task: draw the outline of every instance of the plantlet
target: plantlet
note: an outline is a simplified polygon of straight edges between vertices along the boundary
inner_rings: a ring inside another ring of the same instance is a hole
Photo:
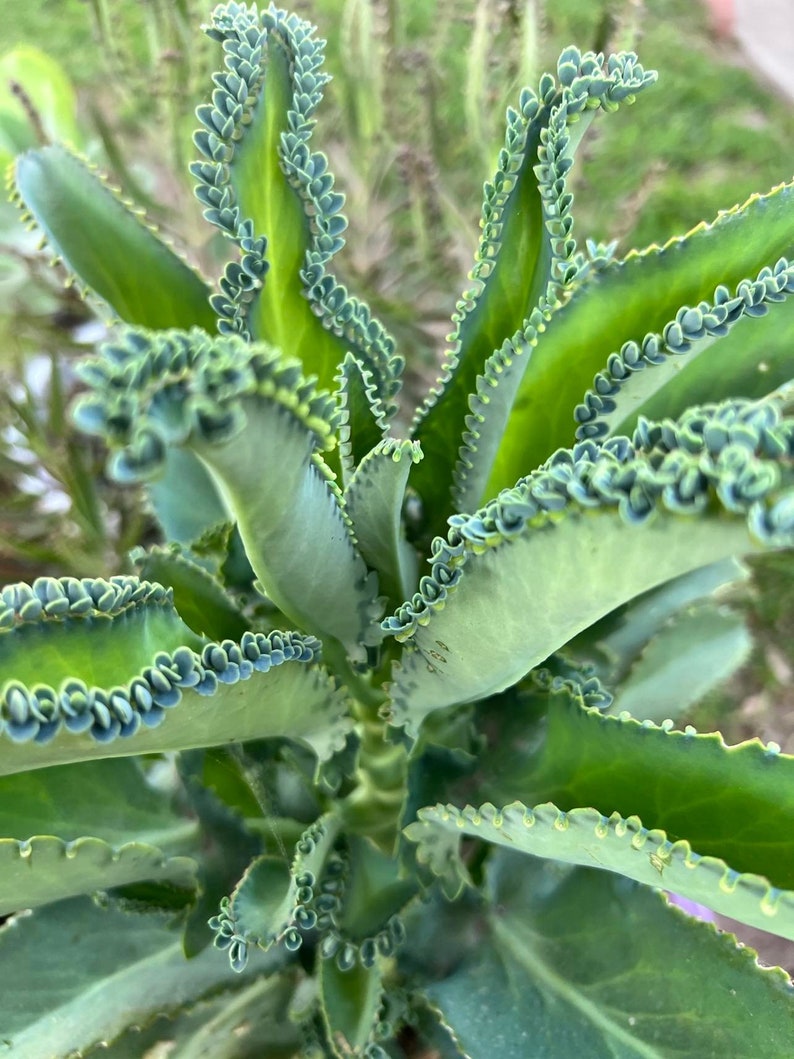
[[[736,556],[794,544],[792,357],[753,349],[751,321],[793,291],[791,185],[781,186],[667,244],[615,260],[609,248],[575,243],[568,183],[574,151],[594,114],[630,101],[655,79],[630,55],[562,54],[556,73],[520,95],[483,205],[481,241],[469,288],[459,302],[441,378],[402,439],[395,419],[403,362],[386,330],[330,271],[343,235],[342,199],[310,137],[323,85],[322,46],[297,16],[230,3],[216,9],[208,33],[223,44],[226,65],[199,116],[197,194],[235,252],[213,290],[76,157],[58,145],[27,153],[16,163],[15,191],[66,268],[121,321],[112,339],[80,369],[88,390],[74,411],[81,428],[108,441],[113,479],[142,484],[167,542],[134,552],[135,573],[102,580],[45,577],[1,590],[0,639],[4,678],[0,703],[0,911],[13,914],[0,933],[0,1047],[16,1058],[97,1054],[118,1058],[168,1048],[181,1057],[701,1055],[788,1055],[794,1027],[790,980],[667,902],[662,889],[794,940],[794,759],[754,740],[736,747],[673,721],[744,653],[743,628],[717,597],[745,573]]]

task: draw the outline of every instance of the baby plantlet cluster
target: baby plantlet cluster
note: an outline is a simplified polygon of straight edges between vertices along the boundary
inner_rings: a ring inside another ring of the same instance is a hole
[[[732,747],[677,720],[700,694],[744,657],[744,626],[722,597],[747,575],[741,557],[794,544],[794,353],[766,358],[753,344],[753,322],[794,292],[794,184],[782,185],[669,242],[616,258],[613,247],[576,242],[570,181],[575,152],[593,117],[630,103],[657,79],[631,54],[582,54],[574,47],[508,110],[505,143],[484,193],[479,248],[436,382],[404,432],[396,419],[406,350],[333,273],[346,224],[342,197],[312,136],[323,87],[323,44],[308,23],[279,9],[232,2],[218,6],[206,31],[224,50],[209,102],[198,109],[196,193],[230,253],[217,285],[198,275],[82,159],[60,144],[29,151],[16,161],[12,193],[64,268],[114,322],[109,339],[78,367],[84,390],[73,412],[79,428],[107,443],[109,477],[137,487],[162,532],[161,543],[135,549],[129,571],[108,580],[44,577],[0,590],[0,915],[0,1054],[21,1058],[171,1054],[239,1059],[385,1057],[788,1055],[794,1038],[794,993],[783,971],[761,969],[751,951],[669,903],[664,891],[794,940],[794,758],[756,740]],[[692,402],[708,379],[708,404]]]

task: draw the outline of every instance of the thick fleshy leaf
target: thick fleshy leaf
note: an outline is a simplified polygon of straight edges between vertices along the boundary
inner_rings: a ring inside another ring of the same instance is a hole
[[[681,731],[630,718],[605,716],[595,708],[584,708],[567,691],[551,691],[541,744],[533,751],[527,751],[518,713],[510,720],[511,730],[487,750],[482,758],[482,795],[499,805],[518,800],[529,806],[548,801],[565,810],[591,805],[607,816],[616,811],[624,817],[638,816],[647,828],[662,828],[672,840],[686,839],[697,854],[721,857],[735,870],[766,875],[773,885],[794,891],[794,853],[786,837],[794,819],[794,757],[780,753],[775,743],[766,748],[758,740],[727,748],[719,734],[696,734],[691,728]]]
[[[198,833],[195,823],[175,813],[167,796],[152,789],[134,762],[119,759],[44,769],[0,777],[0,915],[88,892],[143,881],[160,881],[193,892],[197,865],[189,858],[172,854],[191,851]]]
[[[368,566],[378,572],[379,590],[394,602],[407,598],[416,588],[418,560],[415,549],[406,541],[402,523],[406,487],[411,467],[421,459],[421,450],[416,442],[387,439],[383,440],[363,458],[349,482],[344,495],[346,512],[351,521],[358,548]]]
[[[173,609],[171,594],[159,585],[120,576],[109,581],[41,578],[32,585],[6,586],[0,595],[0,659],[14,676],[0,687],[0,774],[88,759],[187,749],[271,737],[302,739],[324,760],[340,749],[352,722],[345,712],[344,695],[321,668],[309,664],[319,657],[319,641],[293,633],[244,633],[240,641],[204,642],[186,627]]]
[[[526,365],[508,424],[485,494],[491,496],[540,464],[555,448],[571,444],[575,429],[574,410],[596,375],[627,342],[641,343],[646,334],[661,333],[683,307],[696,307],[702,301],[711,302],[720,284],[733,292],[744,279],[755,277],[764,266],[772,266],[782,256],[794,257],[793,184],[780,186],[764,196],[755,195],[742,206],[720,214],[712,224],[702,224],[686,235],[670,241],[662,247],[653,246],[593,271],[574,292],[569,302],[554,314]],[[743,362],[763,360],[763,354],[745,332],[740,354]],[[715,361],[699,359],[712,375],[720,347],[715,348]],[[731,389],[724,396],[740,396],[744,391]]]
[[[220,913],[210,924],[216,932],[215,945],[228,952],[232,968],[239,972],[246,964],[250,947],[256,946],[265,951],[282,939],[292,952],[301,946],[301,930],[312,930],[317,924],[317,913],[314,907],[314,887],[324,870],[340,828],[340,820],[328,816],[310,826],[299,838],[291,863],[281,856],[263,855],[252,861],[229,899],[222,901]]]
[[[170,795],[155,789],[148,781],[136,762],[124,759],[84,762],[79,765],[54,767],[0,778],[0,836],[23,841],[33,835],[54,835],[66,841],[89,835],[115,846],[135,840],[176,852],[185,851],[197,833],[195,823],[176,812]]]
[[[361,643],[379,636],[373,617],[381,611],[376,599],[377,585],[356,548],[333,476],[317,451],[335,447],[336,402],[302,374],[299,362],[261,344],[250,344],[233,335],[212,340],[200,332],[129,332],[84,366],[82,374],[96,392],[79,403],[74,415],[84,430],[104,436],[117,450],[110,463],[110,474],[122,482],[154,477],[162,470],[169,446],[182,445],[198,456],[209,472],[230,519],[235,522],[249,561],[265,592],[288,618],[302,628],[341,642],[348,651],[362,655]],[[190,503],[189,487],[182,496]]]
[[[738,947],[733,939],[667,905],[661,896],[605,873],[561,867],[502,851],[490,859],[486,871],[490,905],[485,933],[466,961],[446,978],[426,987],[431,1004],[468,1059],[525,1059],[529,1054],[547,1059],[635,1057],[659,1059],[786,1054],[794,1031],[794,992],[784,972],[759,969],[751,950]]]
[[[173,590],[175,606],[182,620],[195,632],[210,639],[221,640],[226,638],[239,639],[248,628],[249,624],[240,609],[225,591],[219,580],[187,555],[161,547],[156,547],[144,552],[135,553],[136,566],[145,579],[168,585]]]
[[[52,252],[62,260],[70,273],[108,304],[114,314],[127,323],[154,328],[198,326],[208,331],[215,330],[215,315],[209,303],[210,292],[203,279],[166,245],[151,227],[147,226],[100,177],[66,149],[56,144],[23,154],[16,163],[16,191],[36,224],[41,229]]]
[[[615,714],[626,711],[639,719],[660,722],[670,717],[675,717],[687,710],[712,689],[728,679],[747,659],[752,648],[752,638],[743,614],[707,604],[692,608],[677,616],[649,642],[616,692],[610,711]]]
[[[339,1059],[365,1055],[365,1047],[372,1038],[377,1020],[383,992],[381,968],[376,964],[366,967],[359,964],[342,971],[334,959],[320,960],[318,972],[318,983],[323,1016],[328,1036],[334,1047],[334,1055]]]
[[[788,452],[794,433],[780,403],[734,403],[691,410],[679,423],[641,424],[632,440],[616,437],[599,448],[588,442],[570,451],[559,450],[548,464],[472,516],[453,516],[447,540],[436,539],[431,559],[432,575],[420,579],[419,592],[382,625],[410,646],[394,671],[392,720],[415,732],[426,713],[445,705],[472,701],[510,686],[580,632],[616,608],[665,581],[727,557],[791,543],[794,529],[786,461],[763,453]]]
[[[294,1059],[300,1052],[302,1041],[301,1029],[287,1017],[289,1003],[295,990],[294,977],[285,973],[257,980],[235,992],[201,1002],[175,1017],[161,1017],[143,1029],[129,1029],[110,1045],[102,1045],[86,1053],[86,1059],[139,1059],[173,1054],[181,1059]]]
[[[190,167],[199,184],[195,191],[206,208],[204,214],[240,248],[240,261],[228,265],[213,304],[221,319],[221,330],[267,341],[300,359],[306,374],[316,374],[322,386],[330,389],[340,363],[351,348],[371,372],[375,389],[388,416],[393,412],[403,363],[394,354],[394,342],[365,307],[328,272],[329,261],[343,244],[343,197],[334,191],[325,155],[309,149],[314,114],[328,76],[320,72],[324,43],[314,38],[312,25],[273,6],[260,12],[234,2],[216,7],[208,34],[223,43],[226,69],[216,75],[212,101],[196,111],[203,127],[193,138],[205,160]]]
[[[165,452],[164,473],[155,480],[146,483],[146,491],[166,540],[179,542],[187,545],[191,544],[212,528],[228,518],[228,514],[208,471],[193,453],[182,448],[171,447]]]
[[[556,77],[545,74],[536,93],[524,88],[517,109],[508,108],[506,138],[493,181],[486,185],[477,258],[471,276],[474,286],[463,294],[454,316],[455,329],[438,388],[433,391],[416,417],[414,432],[427,458],[416,468],[411,480],[422,499],[429,531],[438,532],[453,508],[450,492],[470,409],[469,398],[477,389],[477,382],[492,354],[514,338],[521,342],[525,328],[537,332],[536,312],[557,303],[577,274],[571,210],[572,200],[566,181],[576,148],[597,109],[615,110],[621,101],[632,102],[636,94],[655,80],[655,73],[646,73],[633,53],[612,55],[603,67],[603,55],[583,54],[571,46],[560,57]]]
[[[167,857],[159,848],[137,841],[118,846],[109,844],[97,838],[85,837],[68,842],[48,835],[36,835],[23,842],[0,838],[0,916],[82,894],[142,882],[164,882],[184,890],[195,891],[197,862],[188,857]]]
[[[143,1025],[158,1015],[176,1013],[219,991],[246,988],[256,975],[276,972],[284,961],[280,953],[257,955],[243,976],[235,976],[211,948],[189,961],[185,961],[178,931],[169,926],[169,916],[127,914],[111,908],[103,911],[85,897],[64,902],[9,920],[0,931],[0,968],[4,985],[0,999],[0,1055],[6,1051],[16,1059],[55,1059],[68,1054],[80,1054],[104,1040],[111,1042],[131,1025]]]
[[[664,830],[647,828],[637,816],[625,818],[616,812],[607,817],[595,808],[584,807],[565,812],[549,802],[530,808],[517,801],[498,809],[488,801],[478,808],[437,805],[419,810],[419,820],[404,829],[408,838],[419,844],[418,858],[443,880],[445,892],[452,896],[461,892],[469,880],[459,855],[460,840],[466,835],[546,859],[589,867],[596,866],[652,887],[662,887],[719,913],[758,928],[794,940],[794,890],[777,888],[759,874],[738,872],[719,857],[701,856],[686,839],[668,837]]]

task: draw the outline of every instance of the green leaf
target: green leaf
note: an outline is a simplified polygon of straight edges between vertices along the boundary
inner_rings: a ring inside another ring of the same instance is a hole
[[[567,1059],[575,1054],[594,1059],[699,1059],[703,1056],[785,1055],[794,1032],[794,995],[784,972],[759,969],[752,951],[738,947],[733,939],[667,905],[661,897],[605,873],[544,863],[504,851],[491,858],[486,869],[489,899],[488,930],[467,961],[447,978],[426,987],[430,1001],[468,1059],[522,1059],[529,1054],[546,1059]]]
[[[670,241],[662,247],[652,246],[593,272],[576,288],[569,302],[555,313],[527,364],[485,495],[491,497],[542,462],[556,447],[570,445],[575,431],[574,410],[596,374],[606,366],[610,354],[619,352],[626,341],[640,342],[647,333],[661,333],[682,306],[696,307],[702,300],[710,301],[720,283],[732,289],[784,256],[794,257],[794,235],[791,216],[794,184],[778,186],[765,196],[754,195],[743,206],[721,213],[711,225],[701,224],[686,235]],[[746,332],[740,347],[734,347],[744,363],[755,356],[756,344],[747,342]],[[701,370],[713,377],[715,360],[700,358]],[[716,397],[740,395],[743,391],[732,389]],[[679,403],[674,412],[665,405],[663,415],[683,411]],[[686,405],[692,404],[695,396],[689,392]]]
[[[366,1044],[370,1041],[377,1021],[383,991],[381,968],[376,964],[367,968],[359,964],[342,971],[333,958],[319,961],[318,981],[322,1011],[329,1039],[335,1046],[334,1055],[340,1059],[363,1056]]]
[[[660,722],[669,717],[678,716],[697,702],[710,690],[728,679],[747,659],[752,648],[752,639],[744,617],[735,611],[706,604],[688,610],[678,615],[649,642],[616,692],[610,711],[613,715],[625,710],[639,719]]]
[[[287,1017],[288,1006],[295,987],[293,977],[282,974],[257,980],[234,993],[198,1003],[174,1018],[159,1018],[143,1030],[129,1029],[110,1046],[101,1045],[86,1054],[86,1059],[138,1059],[173,1054],[183,1059],[293,1059],[300,1052],[301,1030]]]
[[[164,547],[154,547],[145,552],[136,552],[134,556],[137,568],[144,579],[168,585],[173,589],[175,606],[183,621],[196,633],[219,641],[225,638],[240,639],[250,624],[243,615],[240,609],[228,595],[220,581],[187,555]]]
[[[171,447],[166,451],[163,475],[146,484],[146,491],[166,540],[190,545],[213,527],[228,519],[228,514],[207,470],[194,454],[182,448]],[[184,502],[189,495],[190,503]]]
[[[542,745],[534,752],[502,742],[484,755],[484,795],[500,804],[517,799],[529,805],[551,801],[564,810],[591,805],[607,815],[615,811],[626,817],[637,815],[647,827],[664,829],[673,840],[686,839],[698,854],[721,857],[735,870],[765,874],[775,886],[794,889],[794,855],[785,838],[794,816],[794,756],[781,754],[775,743],[766,748],[757,740],[727,747],[719,733],[697,734],[690,728],[680,731],[627,717],[610,717],[593,708],[584,708],[565,691],[551,692]]]
[[[174,611],[170,591],[135,578],[115,577],[111,581],[39,578],[32,587],[22,584],[7,586],[0,595],[0,660],[15,677],[0,686],[0,735],[4,745],[0,760],[0,775],[80,760],[187,749],[278,736],[306,742],[324,761],[342,747],[352,722],[345,710],[344,690],[337,688],[323,669],[306,664],[317,660],[319,642],[292,632],[244,633],[239,642],[205,643],[187,628]]]
[[[340,365],[336,380],[338,384],[337,399],[339,407],[339,425],[340,451],[344,485],[349,485],[350,477],[368,453],[387,438],[388,422],[373,382],[372,375],[365,365],[348,352]]]
[[[104,346],[100,357],[83,365],[82,375],[96,391],[79,402],[74,417],[86,431],[104,436],[117,450],[108,466],[112,476],[124,483],[157,475],[171,446],[187,446],[207,467],[230,519],[235,521],[250,564],[268,596],[296,625],[341,642],[348,651],[362,655],[361,643],[380,636],[372,617],[379,612],[376,583],[357,550],[341,502],[341,494],[318,450],[335,447],[336,406],[332,398],[303,375],[299,362],[261,344],[250,344],[233,335],[212,339],[197,331],[127,332],[118,342]],[[182,501],[190,502],[189,483]]]
[[[433,392],[415,418],[414,435],[421,443],[426,460],[417,466],[412,481],[424,503],[426,523],[436,533],[453,509],[448,487],[452,487],[463,431],[469,426],[470,396],[476,392],[478,378],[492,354],[513,339],[519,344],[526,327],[536,328],[535,312],[567,296],[564,292],[575,276],[572,199],[565,183],[576,148],[598,108],[615,110],[621,101],[632,102],[636,94],[655,80],[655,74],[645,72],[632,53],[609,57],[606,69],[602,69],[603,57],[569,48],[561,55],[558,65],[559,85],[552,75],[543,76],[537,93],[523,89],[517,110],[508,108],[505,143],[493,181],[486,184],[481,226],[482,233],[472,276],[475,285],[463,294],[453,319],[456,325],[438,389]]]
[[[209,290],[202,278],[166,245],[149,225],[144,224],[110,187],[73,154],[59,146],[50,146],[23,154],[16,163],[16,191],[56,256],[62,259],[69,272],[107,303],[114,314],[127,323],[156,328],[200,326],[209,332],[215,330],[215,316],[209,304]]]
[[[50,55],[31,45],[19,45],[0,58],[0,171],[4,171],[18,153],[36,145],[41,134],[51,140],[65,141],[79,148],[82,138],[76,120],[77,101],[73,85],[62,67]],[[34,108],[39,128],[33,127],[29,114],[12,85],[19,86]]]
[[[197,863],[189,857],[166,857],[161,849],[138,841],[116,846],[92,837],[79,838],[69,842],[50,836],[36,835],[23,842],[0,838],[0,916],[93,891],[121,886],[140,881],[167,882],[187,890],[195,889]]]
[[[416,442],[387,438],[379,443],[363,458],[349,482],[344,495],[346,512],[351,521],[358,548],[368,566],[378,572],[379,591],[395,602],[408,597],[415,587],[418,577],[416,551],[405,539],[402,520],[406,486],[411,469],[421,458],[421,450]]]
[[[788,512],[791,494],[783,464],[762,454],[789,448],[777,431],[789,435],[778,404],[736,402],[690,410],[679,423],[641,424],[632,440],[615,438],[600,448],[588,442],[570,451],[559,450],[546,465],[473,515],[452,516],[447,540],[436,538],[431,559],[432,575],[420,579],[419,592],[382,625],[409,646],[394,670],[392,721],[414,734],[426,713],[447,705],[472,701],[508,687],[597,620],[637,596],[670,579],[725,558],[787,543],[793,527]],[[728,440],[746,436],[747,447]],[[768,413],[770,426],[760,426]]]
[[[316,925],[317,915],[313,908],[315,882],[320,878],[339,832],[340,821],[329,815],[309,826],[298,841],[294,855],[290,864],[281,856],[263,855],[252,861],[230,898],[221,902],[221,912],[210,924],[217,933],[215,945],[228,950],[232,967],[237,971],[245,966],[252,944],[265,951],[286,938],[287,947],[294,951],[302,943],[299,928],[310,930]]]
[[[364,305],[347,293],[326,268],[341,245],[346,222],[340,212],[344,198],[334,191],[325,155],[310,150],[311,129],[327,76],[320,72],[324,43],[314,38],[311,24],[272,6],[260,13],[233,3],[216,8],[208,35],[224,44],[225,70],[216,75],[212,103],[201,106],[196,113],[203,126],[193,138],[205,160],[190,167],[199,182],[196,193],[206,207],[204,215],[240,247],[241,259],[228,265],[213,304],[221,319],[221,330],[269,342],[301,360],[306,374],[317,374],[321,386],[330,388],[348,349],[368,368],[387,415],[392,415],[403,362],[394,355],[394,343]]]
[[[185,962],[178,933],[169,927],[169,918],[161,915],[137,915],[100,909],[83,898],[66,901],[11,920],[0,930],[0,970],[4,984],[0,1001],[0,1056],[7,1052],[16,1059],[51,1059],[84,1051],[103,1040],[112,1041],[131,1025],[143,1025],[159,1014],[173,1014],[218,991],[247,987],[255,976],[278,970],[284,959],[278,954],[257,956],[243,976],[234,976],[212,948]]]
[[[33,835],[56,835],[67,842],[88,835],[119,846],[134,840],[180,853],[196,834],[196,824],[175,812],[171,796],[153,788],[136,762],[124,759],[83,762],[79,765],[54,767],[0,778],[0,835],[22,841]]]

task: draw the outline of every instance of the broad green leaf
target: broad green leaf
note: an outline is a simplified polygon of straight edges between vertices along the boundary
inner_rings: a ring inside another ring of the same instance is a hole
[[[468,836],[554,861],[601,868],[655,888],[660,887],[743,923],[794,940],[794,890],[780,889],[763,876],[750,872],[742,874],[717,856],[703,856],[684,838],[668,837],[664,830],[647,828],[637,815],[624,818],[616,811],[608,817],[595,808],[585,807],[564,811],[549,802],[530,808],[517,800],[499,809],[488,801],[478,808],[437,805],[419,810],[418,819],[404,830],[408,838],[419,845],[418,858],[440,877],[449,896],[459,893],[469,882],[458,852],[461,839]]]
[[[346,222],[340,211],[344,197],[335,192],[325,156],[309,149],[314,114],[328,76],[319,72],[324,48],[309,23],[272,6],[260,12],[233,3],[216,8],[208,34],[224,44],[225,70],[216,75],[212,102],[197,109],[202,126],[194,140],[205,160],[190,167],[199,182],[196,193],[207,208],[204,216],[219,227],[241,250],[241,259],[228,265],[213,304],[221,318],[221,330],[269,342],[301,360],[306,374],[316,374],[322,387],[331,388],[338,368],[350,348],[367,365],[387,414],[392,414],[403,362],[394,356],[394,343],[364,305],[347,293],[326,268],[341,245]]]
[[[16,191],[42,232],[52,252],[63,261],[70,274],[106,302],[114,314],[126,323],[155,328],[198,326],[210,332],[215,330],[215,317],[208,300],[210,292],[203,279],[166,245],[151,227],[147,226],[98,175],[65,148],[55,145],[27,152],[16,161]]]
[[[758,318],[776,309],[794,290],[794,265],[782,257],[773,268],[764,267],[755,280],[742,280],[733,296],[725,287],[718,288],[712,302],[702,301],[695,307],[682,307],[661,333],[645,335],[641,343],[627,342],[617,354],[611,355],[605,368],[598,372],[575,412],[577,439],[602,439],[636,424],[639,411],[695,361],[701,359],[708,361],[712,374],[721,373],[722,364],[720,340],[745,317]],[[746,346],[746,374],[752,378],[757,375],[759,345],[757,339]],[[789,363],[789,369],[794,373],[794,356]],[[741,389],[735,395],[746,396]]]
[[[212,339],[197,331],[129,332],[102,348],[102,356],[86,363],[81,373],[95,391],[78,403],[74,416],[82,429],[106,438],[116,449],[108,467],[112,476],[123,482],[156,477],[171,446],[186,446],[207,468],[229,518],[235,522],[248,559],[267,596],[298,626],[341,642],[347,650],[362,655],[361,643],[379,633],[372,620],[379,612],[376,583],[357,550],[341,502],[342,496],[318,450],[331,450],[335,444],[336,405],[331,395],[317,390],[313,379],[305,379],[299,362],[265,345],[248,343],[233,335]],[[182,502],[191,501],[188,482]]]
[[[484,495],[491,497],[542,462],[557,447],[570,445],[576,428],[572,413],[597,373],[605,367],[610,354],[619,352],[625,341],[641,342],[646,333],[662,332],[682,306],[695,307],[702,301],[710,301],[720,283],[734,290],[743,279],[756,276],[764,266],[771,266],[782,256],[794,257],[793,184],[780,186],[764,196],[755,195],[742,206],[720,214],[711,225],[704,224],[660,247],[652,246],[594,272],[576,288],[569,302],[554,314],[526,365],[506,433]],[[748,343],[746,330],[743,342],[733,348],[743,364],[757,359],[755,340]],[[704,372],[712,376],[716,360],[699,358]],[[686,405],[692,404],[696,395],[687,393]],[[665,405],[663,415],[680,413],[680,406],[669,413]],[[735,396],[745,391],[730,390],[724,396]]]
[[[791,487],[787,461],[770,454],[789,452],[794,435],[783,401],[733,402],[689,410],[678,422],[641,423],[632,439],[614,438],[601,447],[587,441],[571,450],[558,450],[543,467],[472,515],[453,515],[447,539],[436,538],[431,557],[432,575],[421,578],[416,595],[382,623],[384,629],[409,645],[394,671],[392,720],[414,734],[426,713],[447,705],[469,702],[507,688],[589,626],[622,605],[666,581],[731,556],[789,544],[792,538]]]
[[[111,581],[39,578],[32,587],[22,584],[7,586],[0,595],[0,661],[13,676],[0,687],[0,774],[81,760],[195,748],[270,737],[283,737],[307,742],[323,761],[340,749],[352,722],[345,712],[344,689],[337,689],[323,669],[307,664],[317,660],[319,641],[293,633],[244,633],[240,641],[204,642],[187,628],[173,609],[171,594],[159,585],[119,576]]]
[[[168,450],[165,459],[164,473],[155,480],[146,483],[146,491],[166,540],[190,545],[213,527],[227,519],[228,515],[208,472],[194,454],[187,450],[175,447]]]
[[[250,678],[231,684],[219,683],[209,698],[189,689],[182,690],[180,703],[168,711],[157,728],[141,727],[133,736],[117,738],[110,742],[98,742],[89,734],[75,734],[63,730],[43,746],[34,742],[18,743],[4,740],[0,748],[0,775],[57,764],[104,758],[184,750],[266,738],[283,737],[304,742],[324,761],[340,748],[352,723],[345,711],[344,693],[337,689],[322,669],[299,662],[277,665],[267,673],[254,673]]]
[[[241,977],[234,974],[212,948],[186,962],[178,932],[169,926],[168,916],[128,914],[112,909],[102,910],[85,897],[67,901],[9,920],[0,931],[0,970],[3,982],[0,1007],[0,1055],[7,1053],[15,1059],[58,1059],[73,1052],[79,1054],[101,1041],[112,1041],[131,1025],[143,1025],[158,1015],[176,1014],[205,997],[248,987],[256,975],[276,972],[284,962],[282,954],[258,954]]]
[[[161,1055],[174,1055],[182,1059],[293,1059],[299,1053],[302,1037],[300,1028],[287,1018],[288,1005],[295,988],[293,977],[282,974],[256,980],[235,992],[201,1002],[172,1018],[161,1017],[143,1030],[129,1029],[109,1046],[101,1045],[86,1054],[86,1059],[154,1059]]]
[[[421,450],[416,442],[387,438],[379,443],[363,458],[349,482],[344,495],[346,513],[351,521],[358,548],[368,566],[377,571],[380,592],[394,602],[407,598],[415,588],[418,577],[416,550],[406,541],[402,521],[406,487],[411,467],[421,459]]]
[[[568,48],[561,55],[557,70],[559,81],[547,73],[541,80],[537,94],[529,89],[522,90],[518,109],[508,108],[506,138],[493,181],[486,184],[478,255],[470,277],[474,286],[463,294],[454,316],[455,330],[439,384],[417,415],[413,433],[422,445],[426,460],[417,466],[411,480],[422,499],[430,532],[437,532],[453,509],[449,493],[470,408],[469,397],[477,391],[477,380],[492,354],[528,326],[536,310],[561,298],[575,276],[572,201],[566,182],[576,148],[598,108],[614,110],[621,101],[632,102],[636,94],[655,80],[655,74],[645,72],[632,53],[611,56],[602,70],[603,56]]]
[[[219,641],[225,638],[240,639],[250,624],[243,615],[241,610],[229,596],[218,579],[188,556],[164,547],[154,547],[145,552],[135,553],[136,566],[143,578],[167,585],[173,590],[175,606],[182,620],[196,633]]]
[[[335,1047],[334,1054],[339,1059],[363,1056],[365,1047],[372,1037],[377,1020],[383,992],[381,968],[376,964],[367,968],[358,963],[350,969],[341,970],[334,959],[319,960],[318,983],[323,1016],[329,1039]]]
[[[700,568],[686,575],[672,580],[634,600],[628,605],[608,615],[566,646],[566,653],[596,664],[603,682],[615,689],[644,648],[665,625],[678,614],[694,604],[710,599],[720,599],[731,586],[746,582],[751,575],[748,567],[733,557]]]
[[[341,500],[325,464],[313,453],[314,441],[308,429],[273,401],[246,399],[241,404],[246,424],[241,433],[224,444],[193,442],[193,449],[209,469],[236,523],[250,563],[268,596],[290,620],[318,635],[335,637],[350,651],[374,634],[372,620],[377,611],[375,578],[369,576],[344,515]]]
[[[367,454],[387,438],[388,423],[373,382],[372,375],[361,362],[348,352],[340,365],[336,380],[338,384],[337,397],[339,408],[339,427],[340,451],[344,487],[348,487],[351,476]]]
[[[511,718],[515,737],[501,739],[484,753],[482,794],[498,805],[518,800],[527,805],[553,801],[562,811],[590,805],[605,815],[639,816],[646,828],[663,828],[671,840],[686,839],[697,854],[723,858],[734,870],[766,875],[774,886],[794,890],[794,853],[786,836],[794,816],[794,757],[780,753],[775,744],[767,748],[756,740],[728,748],[719,733],[697,734],[689,727],[684,732],[627,717],[605,716],[595,708],[584,708],[565,691],[551,693],[540,747],[528,752],[517,718]]]
[[[28,45],[20,45],[0,57],[0,171],[4,171],[18,153],[37,145],[41,134],[48,138],[80,147],[82,138],[76,120],[77,101],[74,88],[62,67],[50,56],[38,48]],[[34,128],[18,93],[12,89],[12,85],[20,86],[35,110],[41,129]]]
[[[45,835],[35,835],[23,842],[0,838],[0,916],[101,889],[109,889],[142,881],[163,882],[188,890],[195,890],[197,863],[189,857],[166,857],[161,849],[139,841],[119,845],[111,845],[97,838],[85,837],[66,842],[59,838]]]
[[[765,316],[754,319],[744,319],[720,342],[717,351],[718,369],[710,358],[697,358],[691,363],[682,363],[682,370],[658,393],[641,406],[637,413],[652,419],[662,416],[678,416],[690,405],[741,395],[752,398],[761,398],[794,378],[794,365],[791,352],[794,347],[794,300],[789,298],[785,303],[776,306]],[[620,426],[621,430],[633,427],[633,416]]]
[[[752,648],[752,639],[744,617],[737,612],[706,604],[687,610],[675,618],[649,642],[616,692],[610,712],[616,714],[625,710],[638,719],[660,722],[669,717],[676,717],[696,703],[710,690],[728,679],[747,659]]]
[[[472,701],[510,686],[576,635],[610,611],[671,578],[726,556],[755,552],[759,547],[739,519],[732,520],[715,511],[694,519],[662,511],[644,526],[629,525],[617,511],[584,510],[558,517],[539,518],[524,534],[478,555],[475,551],[467,557],[462,574],[442,609],[433,610],[426,624],[415,627],[401,661],[395,666],[392,693],[394,706],[393,723],[404,724],[414,733],[426,714],[445,705]],[[587,561],[588,577],[582,577],[582,563]]]
[[[196,824],[175,811],[171,796],[153,788],[136,761],[118,759],[93,761],[0,777],[0,836],[23,841],[33,835],[55,835],[67,842],[88,835],[117,846],[134,841],[159,846],[172,852],[184,852],[197,833]]]
[[[487,885],[490,904],[485,935],[466,961],[446,978],[426,987],[431,1004],[468,1059],[526,1059],[568,1059],[576,1054],[594,1059],[700,1059],[704,1056],[786,1055],[794,1032],[794,997],[788,977],[779,970],[760,970],[751,950],[738,947],[733,939],[671,907],[660,896],[605,873],[550,864],[502,851],[488,860]]]

